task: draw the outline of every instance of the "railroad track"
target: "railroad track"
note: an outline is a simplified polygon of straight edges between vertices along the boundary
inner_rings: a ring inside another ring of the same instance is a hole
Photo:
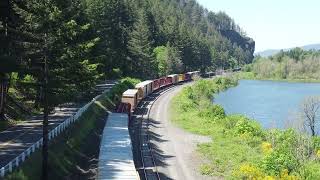
[[[159,180],[161,179],[158,171],[156,161],[154,155],[154,151],[150,142],[150,133],[149,128],[150,124],[150,111],[153,105],[161,95],[165,93],[176,86],[171,86],[160,90],[150,95],[141,102],[138,106],[135,111],[135,130],[137,134],[135,135],[137,143],[140,144],[135,148],[138,148],[139,157],[135,159],[140,161],[139,164],[138,171],[141,179],[148,180]]]

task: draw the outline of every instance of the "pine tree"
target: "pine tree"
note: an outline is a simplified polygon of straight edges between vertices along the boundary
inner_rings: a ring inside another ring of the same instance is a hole
[[[167,74],[167,75],[170,74],[183,73],[183,65],[181,59],[180,53],[178,49],[178,48],[171,46],[170,43],[167,43],[166,50],[167,48],[167,58],[166,60],[168,65]]]
[[[132,32],[130,34],[130,39],[128,43],[130,54],[131,55],[132,71],[135,76],[141,78],[150,78],[155,77],[157,73],[154,59],[152,51],[152,47],[151,34],[147,21],[145,12],[139,10],[138,15],[139,13],[139,17],[137,20],[134,24],[134,28]]]

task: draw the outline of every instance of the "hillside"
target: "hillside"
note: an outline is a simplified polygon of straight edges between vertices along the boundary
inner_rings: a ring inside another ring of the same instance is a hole
[[[219,68],[231,68],[252,62],[255,45],[254,40],[244,35],[233,19],[223,12],[211,12],[201,6],[194,0],[77,0],[68,0],[64,1],[56,0],[41,1],[37,0],[23,1],[10,0],[0,5],[0,37],[1,41],[0,48],[0,83],[4,86],[1,90],[4,95],[0,101],[0,119],[6,119],[5,115],[9,110],[5,100],[8,92],[16,92],[21,100],[30,103],[30,107],[39,110],[42,106],[41,98],[44,91],[39,85],[43,86],[45,71],[47,67],[48,80],[49,106],[54,107],[60,104],[72,101],[79,97],[89,95],[95,85],[103,80],[129,76],[144,79],[154,78],[173,73],[180,73],[193,70],[210,71]]]
[[[257,55],[259,55],[263,57],[266,57],[274,55],[281,51],[281,49],[271,49],[267,50],[255,53]],[[308,45],[302,46],[300,48],[304,50],[320,50],[320,44],[312,44]],[[284,51],[288,51],[292,49],[293,49],[295,48],[290,48],[288,49],[283,49]]]

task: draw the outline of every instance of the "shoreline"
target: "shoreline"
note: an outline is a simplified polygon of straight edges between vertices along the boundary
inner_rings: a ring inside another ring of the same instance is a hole
[[[177,126],[189,132],[212,137],[213,142],[198,145],[197,151],[207,159],[208,163],[201,165],[200,172],[205,175],[230,179],[237,178],[265,178],[269,177],[274,179],[281,178],[299,178],[304,179],[309,176],[320,178],[320,174],[311,170],[315,167],[320,168],[320,163],[312,157],[317,156],[317,146],[313,146],[306,150],[310,157],[302,164],[296,164],[295,161],[300,161],[299,157],[294,154],[297,144],[300,138],[305,138],[307,142],[314,143],[313,138],[297,132],[292,129],[283,129],[275,128],[269,129],[263,128],[260,122],[254,119],[250,119],[243,115],[226,115],[223,108],[213,104],[209,105],[205,105],[207,100],[212,101],[206,94],[209,90],[213,95],[234,86],[238,84],[226,83],[226,78],[221,78],[223,83],[217,85],[217,80],[213,83],[209,80],[200,80],[200,82],[196,82],[195,87],[186,88],[175,97],[171,103],[172,112],[172,122]],[[236,78],[236,82],[241,79],[236,76],[230,78]],[[304,174],[307,170],[309,174]]]
[[[292,83],[320,83],[320,79],[289,79],[271,78],[259,78],[254,75],[253,72],[239,72],[234,75],[237,77],[239,77],[239,80],[252,80],[269,81],[285,82]]]

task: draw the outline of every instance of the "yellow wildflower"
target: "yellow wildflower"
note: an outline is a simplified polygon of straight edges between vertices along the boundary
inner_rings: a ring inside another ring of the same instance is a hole
[[[265,154],[270,154],[268,153],[272,152],[272,147],[271,143],[265,142],[264,141],[261,145],[262,152]]]
[[[320,157],[320,148],[318,151],[317,149],[316,155],[319,159]]]

